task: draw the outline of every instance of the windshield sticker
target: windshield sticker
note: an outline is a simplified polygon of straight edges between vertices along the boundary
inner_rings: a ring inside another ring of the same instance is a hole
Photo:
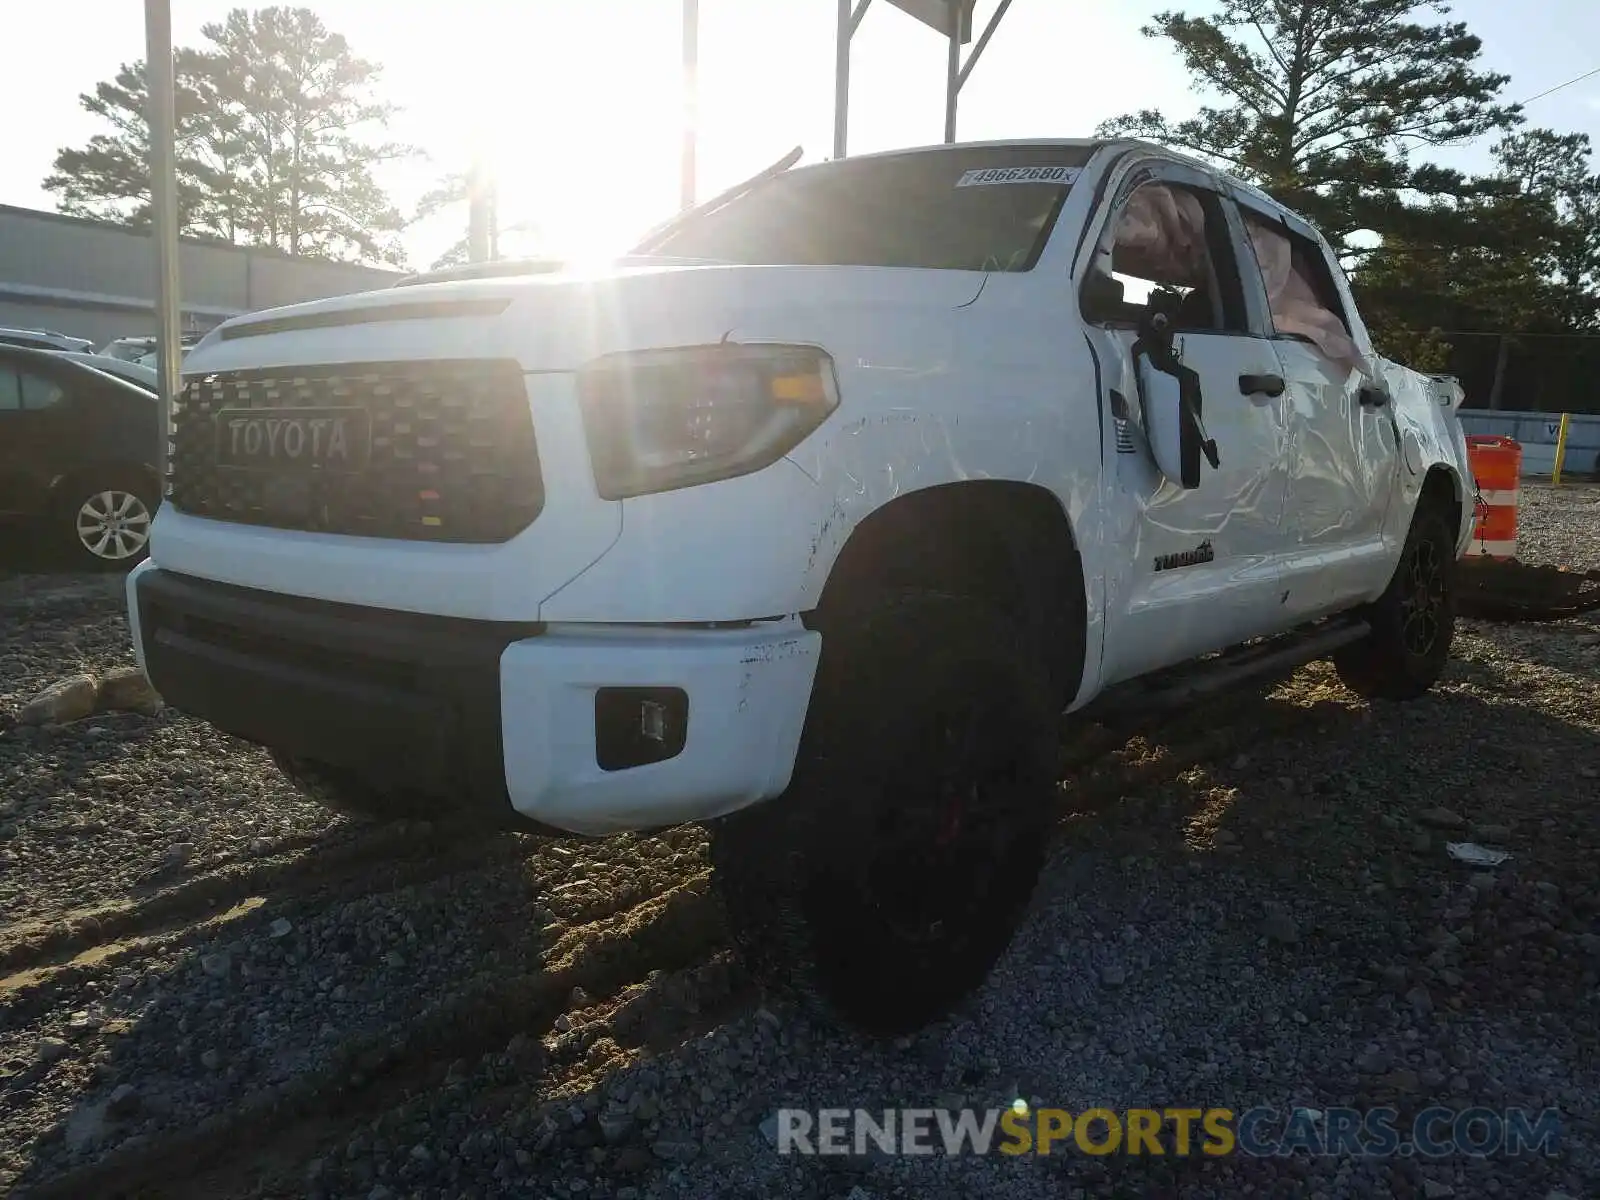
[[[1038,183],[1069,185],[1081,174],[1081,168],[1058,166],[1019,167],[979,169],[970,170],[963,174],[955,184],[956,188],[1005,184]]]

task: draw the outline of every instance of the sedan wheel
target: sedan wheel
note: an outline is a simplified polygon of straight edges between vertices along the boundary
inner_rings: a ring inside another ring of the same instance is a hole
[[[130,566],[143,556],[149,541],[152,513],[145,500],[132,491],[112,488],[92,494],[81,503],[75,514],[75,527],[80,550],[96,563],[107,566]]]

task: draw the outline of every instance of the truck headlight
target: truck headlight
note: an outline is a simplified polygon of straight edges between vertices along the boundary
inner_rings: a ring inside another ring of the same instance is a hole
[[[768,344],[720,344],[707,346],[612,354],[593,361],[580,372],[579,387],[582,414],[598,491],[604,499],[622,499],[735,477],[767,467],[796,446],[838,407],[838,393],[832,357],[816,347]]]

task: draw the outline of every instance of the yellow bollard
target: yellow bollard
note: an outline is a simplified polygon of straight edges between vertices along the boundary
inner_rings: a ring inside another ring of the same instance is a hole
[[[1552,485],[1555,486],[1560,484],[1565,448],[1568,434],[1570,414],[1563,412],[1560,422],[1553,466],[1552,477]]]

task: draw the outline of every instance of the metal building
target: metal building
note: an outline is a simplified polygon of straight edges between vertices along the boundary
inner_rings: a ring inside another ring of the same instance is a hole
[[[116,336],[156,334],[156,246],[148,232],[130,230],[111,223],[0,205],[0,327],[45,328],[100,343]],[[180,243],[182,330],[204,331],[232,316],[274,306],[389,286],[405,273],[293,256],[278,251],[183,238]]]

